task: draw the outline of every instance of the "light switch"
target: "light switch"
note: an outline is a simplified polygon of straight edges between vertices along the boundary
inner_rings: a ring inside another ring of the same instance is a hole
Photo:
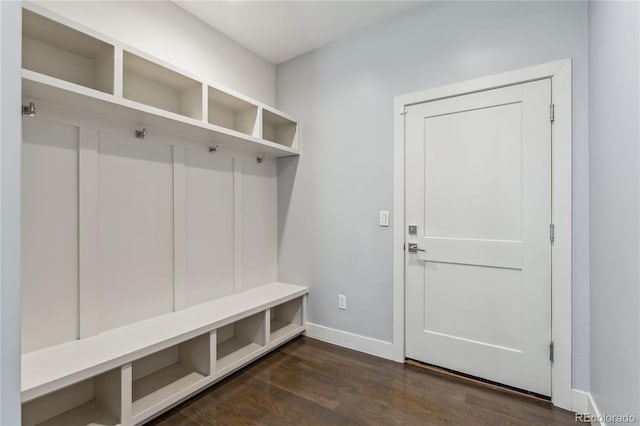
[[[379,225],[382,227],[388,227],[389,225],[390,220],[389,219],[389,211],[380,211],[379,221]]]
[[[344,310],[348,309],[347,308],[347,296],[345,295],[338,295],[338,308]]]

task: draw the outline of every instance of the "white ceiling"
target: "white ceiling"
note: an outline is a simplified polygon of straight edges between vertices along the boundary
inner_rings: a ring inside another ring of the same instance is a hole
[[[176,4],[262,57],[275,64],[281,63],[296,56],[314,49],[353,31],[418,5],[421,1],[263,1],[228,0],[224,1],[193,1],[173,0]]]

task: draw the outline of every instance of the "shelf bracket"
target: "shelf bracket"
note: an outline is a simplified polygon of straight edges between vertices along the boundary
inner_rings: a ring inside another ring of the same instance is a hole
[[[34,103],[30,101],[29,105],[23,105],[22,108],[22,114],[25,116],[35,118],[36,116],[36,108]]]
[[[139,139],[145,139],[147,133],[146,128],[142,128],[141,130],[135,130],[135,137]]]

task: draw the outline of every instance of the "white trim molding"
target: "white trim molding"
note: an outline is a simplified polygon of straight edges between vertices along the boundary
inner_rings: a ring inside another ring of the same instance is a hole
[[[395,360],[394,356],[392,343],[356,334],[343,331],[312,323],[307,323],[305,335],[312,338],[372,355],[386,359]]]
[[[607,426],[607,424],[602,416],[600,411],[595,402],[592,395],[589,392],[588,397],[588,406],[587,413],[593,415],[597,419],[601,419],[601,420],[591,424],[599,425],[602,426]]]
[[[572,393],[571,410],[577,413],[587,413],[592,414],[589,407],[590,393],[576,389],[572,389]]]
[[[555,106],[555,119],[552,129],[552,220],[555,226],[555,239],[552,249],[552,337],[554,344],[554,363],[552,367],[552,401],[554,405],[567,409],[572,409],[571,370],[571,250],[572,122],[571,59],[558,61],[404,95],[395,97],[394,120],[394,186],[393,205],[395,218],[393,232],[393,360],[403,362],[405,358],[405,265],[404,251],[405,173],[404,165],[405,141],[404,112],[406,106],[547,78],[552,80],[552,100]]]
[[[592,395],[588,392],[583,391],[575,389],[572,389],[572,403],[571,407],[572,411],[582,414],[587,414],[593,416],[593,418],[598,419],[596,422],[592,422],[592,424],[597,425],[606,426],[604,419],[594,400]]]

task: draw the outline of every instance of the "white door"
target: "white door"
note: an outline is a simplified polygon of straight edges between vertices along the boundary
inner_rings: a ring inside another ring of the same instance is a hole
[[[551,82],[547,79],[409,106],[406,115],[406,248],[415,243],[420,251],[406,253],[406,357],[544,395],[550,395],[551,368],[550,353],[551,331],[551,124],[550,120]],[[410,232],[409,225],[417,226],[416,233]]]

